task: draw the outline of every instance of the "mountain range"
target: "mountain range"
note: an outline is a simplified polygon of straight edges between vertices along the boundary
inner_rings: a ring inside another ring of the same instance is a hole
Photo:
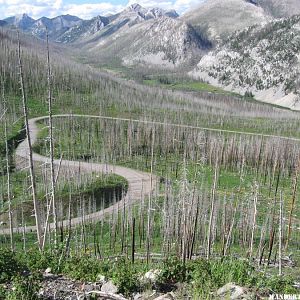
[[[299,81],[300,34],[297,16],[300,12],[299,0],[206,0],[195,8],[180,16],[173,10],[168,11],[158,8],[144,8],[138,4],[131,5],[118,14],[107,16],[97,16],[89,20],[83,20],[75,16],[63,15],[51,19],[45,17],[35,20],[25,14],[8,18],[0,22],[0,26],[11,27],[16,27],[31,35],[44,40],[48,31],[50,41],[67,45],[71,44],[73,48],[78,48],[95,61],[130,66],[138,64],[146,67],[150,66],[161,69],[177,69],[183,66],[189,69],[189,75],[242,93],[251,92],[260,100],[273,102],[293,108],[297,105],[300,92]]]
[[[48,30],[49,39],[55,42],[66,43],[70,43],[94,34],[100,31],[106,27],[118,29],[126,25],[130,27],[147,20],[153,19],[157,19],[164,16],[177,19],[178,15],[175,10],[167,11],[158,8],[146,9],[137,4],[133,4],[120,13],[106,17],[102,16],[97,16],[89,20],[84,20],[72,15],[63,15],[53,18],[42,17],[36,20],[26,14],[10,17],[2,21],[6,24],[16,27],[39,38],[45,39],[47,30]]]

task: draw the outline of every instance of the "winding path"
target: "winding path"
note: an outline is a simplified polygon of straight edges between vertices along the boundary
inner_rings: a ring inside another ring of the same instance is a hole
[[[71,172],[92,173],[113,173],[123,177],[128,181],[128,190],[125,196],[117,203],[101,211],[90,214],[84,216],[85,222],[92,221],[99,221],[104,218],[107,214],[110,214],[131,203],[136,203],[148,197],[158,187],[158,178],[148,173],[114,165],[75,161],[63,160],[53,160],[57,169],[61,163],[61,167],[73,171]],[[300,138],[293,138],[281,136],[261,134],[209,128],[186,125],[139,120],[130,119],[88,115],[64,114],[52,116],[55,118],[64,118],[79,117],[112,120],[116,120],[137,123],[142,123],[152,125],[160,125],[203,130],[213,132],[240,134],[251,136],[259,136],[269,138],[275,138],[283,140],[295,141],[299,142]],[[28,142],[26,138],[16,149],[16,160],[17,168],[21,169],[28,165]],[[42,117],[34,118],[29,120],[29,124],[32,146],[37,140],[39,129],[36,122],[40,121],[47,120],[49,116],[44,116]],[[33,159],[36,164],[49,164],[50,162],[49,158],[33,152]],[[71,225],[75,226],[82,223],[82,217],[79,217],[71,219]],[[30,232],[35,230],[35,226],[29,226],[25,228],[25,232]],[[0,234],[9,234],[9,228],[0,229]],[[65,227],[69,224],[69,220],[65,220],[61,222]],[[17,232],[23,230],[23,228],[13,228]],[[54,228],[54,224],[50,223],[50,228]]]
[[[143,172],[123,167],[113,165],[88,162],[73,161],[67,160],[54,160],[56,171],[61,164],[61,167],[76,173],[112,173],[124,177],[128,182],[128,190],[125,196],[118,202],[103,210],[90,214],[84,216],[84,222],[99,221],[107,215],[112,213],[130,204],[138,202],[148,197],[156,188],[158,184],[158,178],[148,173]],[[29,153],[27,137],[16,149],[16,168],[21,169],[27,166]],[[29,124],[32,146],[37,140],[40,129],[36,126],[38,121],[47,120],[49,117],[40,117],[29,120]],[[33,160],[36,165],[46,164],[50,164],[50,159],[37,153],[33,153]],[[31,232],[36,230],[35,226],[28,226],[25,228],[14,228],[14,232]],[[78,217],[71,219],[71,226],[81,225],[83,221],[82,217]],[[96,116],[68,115],[56,115],[55,117],[78,117],[101,118]],[[9,228],[0,229],[0,234],[9,234]],[[59,223],[63,223],[63,226],[69,226],[69,220],[65,220]],[[50,228],[54,228],[54,223],[49,224]]]

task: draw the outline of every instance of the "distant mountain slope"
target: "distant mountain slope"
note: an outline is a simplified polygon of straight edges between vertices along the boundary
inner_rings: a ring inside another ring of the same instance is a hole
[[[197,34],[193,28],[182,21],[177,20],[178,14],[174,11],[166,11],[156,8],[150,9],[146,9],[137,4],[130,6],[119,14],[109,17],[108,24],[92,35],[88,34],[76,40],[78,47],[89,52],[91,56],[100,61],[110,62],[115,61],[128,65],[140,63],[148,65],[153,65],[165,68],[173,68],[185,64],[190,64],[192,60],[195,62],[200,59],[200,54],[212,45],[198,34]]]
[[[107,17],[98,16],[90,20],[82,20],[78,17],[67,15],[58,17],[51,19],[45,17],[35,20],[25,15],[6,19],[10,25],[17,27],[38,38],[45,39],[47,30],[49,35],[50,40],[61,43],[74,43],[76,47],[87,51],[94,57],[104,60],[113,59],[127,65],[142,63],[171,68],[181,65],[195,64],[207,49],[211,48],[211,43],[204,38],[193,29],[193,27],[178,19],[178,14],[173,10],[168,11],[158,8],[144,8],[138,4],[133,4],[120,13]]]
[[[146,9],[142,7],[138,4],[135,4],[130,6],[120,13],[112,16],[108,18],[109,20],[108,24],[98,33],[94,36],[91,36],[90,39],[86,39],[87,43],[96,41],[101,39],[106,38],[117,33],[123,34],[120,31],[127,30],[132,27],[150,20],[155,20],[159,19],[163,17],[177,18],[178,14],[174,11],[166,11],[159,8]]]
[[[206,32],[209,39],[218,40],[227,36],[237,30],[241,30],[253,25],[258,24],[265,23],[271,20],[272,18],[266,14],[264,10],[252,1],[246,0],[207,0],[196,8],[188,12],[181,17],[181,19],[195,27],[199,32]]]
[[[202,39],[193,28],[180,20],[167,17],[162,17],[157,19],[148,20],[134,25],[130,25],[124,21],[119,22],[109,25],[103,30],[83,42],[81,46],[88,51],[93,56],[102,61],[111,61],[112,58],[126,65],[142,64],[146,66],[153,65],[160,68],[173,68],[182,65],[186,65],[195,64],[200,58],[211,46],[210,42]]]
[[[48,31],[50,40],[56,41],[56,40],[71,28],[76,26],[80,26],[83,21],[79,18],[75,16],[68,15],[64,15],[56,17],[51,19],[46,17],[43,17],[37,20],[33,19],[26,14],[14,17],[10,17],[4,20],[7,24],[15,27],[22,30],[27,33],[29,33],[38,38],[45,39],[46,37],[46,32],[48,28]]]
[[[40,38],[45,39],[46,35],[46,31],[48,28],[49,38],[52,40],[56,41],[63,35],[71,28],[76,26],[80,26],[82,24],[82,20],[79,18],[75,16],[67,15],[62,15],[64,16],[59,16],[52,19],[51,19],[44,17],[40,18],[42,19],[37,20],[29,30],[33,35]]]
[[[298,14],[300,14],[300,1],[298,0],[254,0],[259,5],[267,12],[271,15],[276,18],[289,17]]]
[[[99,16],[96,17],[90,20],[83,20],[76,26],[71,27],[57,38],[56,41],[59,42],[66,43],[70,43],[74,42],[80,38],[82,38],[93,35],[94,34],[102,29],[109,24],[109,19],[105,17]]]
[[[16,27],[41,39],[45,39],[47,28],[50,40],[63,43],[69,43],[91,36],[100,31],[105,27],[109,25],[107,33],[111,32],[113,33],[125,25],[132,26],[151,19],[156,19],[165,16],[172,18],[177,18],[178,14],[174,10],[168,11],[158,8],[154,8],[148,9],[144,8],[138,4],[133,4],[120,13],[109,17],[98,16],[90,20],[83,20],[75,16],[68,15],[64,15],[53,18],[52,19],[45,17],[35,20],[30,17],[26,14],[8,18],[4,20],[7,24]]]
[[[8,25],[12,25],[22,30],[26,31],[30,29],[33,25],[35,22],[35,20],[27,15],[28,14],[23,14],[19,15],[7,18],[4,20]]]
[[[300,109],[299,97],[300,93],[300,15],[272,22],[264,26],[256,26],[230,36],[226,43],[202,58],[196,69],[192,72],[193,76],[200,78],[204,78],[216,84],[220,84],[234,90],[242,92],[251,91],[258,99],[294,108]]]
[[[202,39],[192,27],[181,21],[169,18],[162,18],[146,27],[142,33],[142,38],[137,39],[130,47],[130,54],[124,57],[123,61],[130,64],[136,62],[144,62],[150,64],[163,65],[171,67],[175,67],[184,64],[190,63],[211,46],[210,42]]]

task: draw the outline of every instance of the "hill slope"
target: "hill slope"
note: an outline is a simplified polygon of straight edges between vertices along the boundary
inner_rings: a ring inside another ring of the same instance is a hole
[[[91,55],[97,57],[102,61],[111,60],[112,58],[117,59],[125,65],[130,65],[142,63],[148,65],[155,65],[156,67],[171,68],[177,67],[181,65],[190,64],[195,60],[199,60],[202,54],[211,46],[210,42],[201,38],[192,27],[181,21],[167,17],[162,17],[156,20],[149,20],[132,26],[124,25],[122,30],[113,31],[114,27],[109,27],[105,30],[100,32],[89,39],[83,42],[83,46]],[[117,29],[119,25],[115,25]]]
[[[289,17],[298,14],[300,14],[300,4],[298,0],[255,0],[259,6],[260,6],[267,12],[271,15],[276,18]]]
[[[235,34],[228,38],[226,43],[202,58],[196,69],[192,73],[193,76],[204,78],[216,84],[220,84],[228,88],[242,92],[250,91],[260,100],[274,103],[296,109],[300,109],[299,99],[300,89],[300,16],[293,17],[272,22],[264,26],[256,26]]]
[[[195,9],[188,12],[180,18],[193,26],[200,32],[205,32],[210,39],[217,40],[221,39],[238,30],[241,30],[253,25],[258,24],[265,23],[271,20],[272,18],[266,14],[264,10],[251,1],[243,0],[208,0]]]

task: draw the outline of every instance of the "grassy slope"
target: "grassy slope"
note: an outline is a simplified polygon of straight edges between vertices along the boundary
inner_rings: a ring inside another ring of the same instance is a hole
[[[164,84],[159,81],[160,80],[154,79],[149,79],[143,81],[144,84],[152,86],[157,86],[167,88],[173,90],[189,91],[193,91],[196,92],[201,91],[219,94],[226,95],[236,95],[234,96],[238,95],[224,90],[218,87],[216,87],[210,84],[202,82],[196,82],[176,83]]]
[[[291,136],[299,136],[299,122],[297,116],[288,123],[289,115],[282,114],[278,119],[259,117],[243,117],[243,114],[239,115],[230,114],[223,119],[218,124],[219,115],[215,112],[211,114],[211,119],[207,118],[207,112],[201,111],[198,106],[190,108],[191,104],[187,101],[183,103],[177,99],[172,99],[167,97],[163,98],[162,102],[154,102],[154,99],[158,98],[160,93],[152,94],[147,98],[147,91],[141,92],[137,89],[130,89],[113,82],[105,81],[102,86],[84,90],[71,92],[68,88],[66,90],[56,91],[55,95],[54,112],[59,113],[68,112],[101,114],[113,116],[119,116],[136,118],[143,117],[180,121],[184,123],[194,124],[217,128],[236,129],[248,131],[285,134]],[[29,95],[30,116],[35,116],[47,114],[46,96],[44,92]],[[240,180],[236,172],[231,172],[227,170],[222,170],[219,181],[220,191],[220,195],[224,186],[228,193],[235,192]],[[224,93],[211,86],[200,83],[175,84],[176,89],[184,89],[198,91],[204,91]],[[134,161],[127,158],[118,160],[120,164],[145,170],[149,170],[149,165],[145,166],[145,156],[136,156]],[[179,159],[175,155],[167,165],[157,157],[155,168],[156,174],[163,174],[169,163],[171,164]],[[103,245],[107,252],[111,251],[109,244],[110,237],[108,232],[109,224],[105,223]],[[201,176],[207,179],[207,188],[211,185],[213,169],[205,167]],[[18,116],[21,116],[20,104],[20,100],[18,96],[12,93],[9,96],[12,107],[16,104],[18,111]],[[251,193],[251,183],[254,177],[251,174],[246,176],[244,196]],[[76,152],[79,156],[91,150],[86,148],[84,143],[80,145],[81,149],[73,149],[80,152]],[[64,144],[60,145],[63,149],[68,150],[69,145],[69,141],[65,139]],[[154,244],[159,245],[161,240],[158,233]],[[20,187],[24,178],[20,177],[16,179]],[[287,193],[291,182],[286,182],[285,192]],[[192,174],[193,166],[189,167]],[[157,221],[157,228],[161,224]],[[126,102],[129,98],[131,103]],[[286,124],[290,127],[285,128]],[[151,98],[154,103],[150,102]],[[94,93],[97,89],[98,93]],[[159,250],[159,248],[153,248]]]
[[[66,158],[72,160],[76,159],[81,161],[88,153],[90,161],[101,161],[102,154],[105,153],[105,141],[109,136],[103,137],[98,131],[101,126],[98,120],[87,120],[80,118],[74,118],[70,122],[59,119],[54,119],[56,142],[56,157],[59,158],[61,152],[65,153]],[[258,207],[259,212],[258,217],[260,227],[269,210],[267,206],[273,203],[274,195],[273,196],[274,183],[270,186],[270,178],[264,179],[264,174],[257,175],[255,169],[249,166],[245,170],[241,181],[240,170],[222,167],[219,172],[218,183],[218,196],[220,199],[233,197],[245,201],[252,197],[253,187],[257,181],[260,183],[260,199]],[[158,149],[156,149],[154,156],[153,172],[160,177],[172,182],[172,188],[179,192],[182,180],[182,174],[184,166],[182,153],[170,153],[167,157],[159,154]],[[214,173],[214,167],[190,160],[186,160],[187,178],[190,183],[198,188],[212,189]],[[150,172],[151,168],[150,157],[150,145],[146,145],[143,153],[138,147],[133,152],[138,151],[132,156],[118,156],[113,158],[107,157],[109,162],[135,169],[139,169],[143,171]],[[47,133],[44,129],[40,134],[38,142],[35,146],[35,150],[45,156],[49,147],[47,140]],[[293,180],[291,177],[284,177],[280,181],[279,189],[281,190],[285,199],[289,199]],[[124,123],[124,134],[117,137],[118,143],[126,143],[126,123]],[[160,251],[161,237],[158,233],[156,242],[159,247],[155,251]],[[285,212],[289,210],[290,204],[288,200],[285,205]],[[158,218],[156,226],[158,232],[161,224]],[[300,213],[298,206],[295,212],[295,216]],[[164,140],[164,136],[159,136],[158,140]],[[161,192],[164,192],[165,185],[163,183]],[[87,127],[90,137],[86,136]],[[72,128],[75,126],[77,129],[75,133]],[[88,143],[88,140],[93,140],[92,144]],[[296,193],[300,198],[300,190]],[[261,233],[257,231],[257,239]],[[236,247],[236,251],[240,252],[239,247]]]

